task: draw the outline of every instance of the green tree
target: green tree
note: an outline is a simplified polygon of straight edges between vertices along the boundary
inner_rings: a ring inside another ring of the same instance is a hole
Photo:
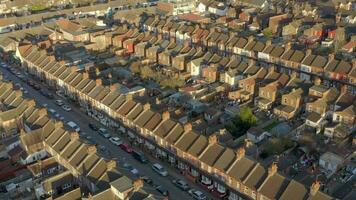
[[[141,77],[145,79],[149,78],[153,78],[154,76],[154,71],[148,66],[143,66],[145,67],[141,68]]]
[[[253,115],[252,110],[248,107],[243,107],[240,111],[240,112],[238,116],[239,125],[241,125],[244,129],[248,130],[251,127],[257,124],[257,118]]]
[[[267,38],[271,38],[273,35],[272,31],[268,28],[264,28],[266,29],[262,30],[263,35]]]

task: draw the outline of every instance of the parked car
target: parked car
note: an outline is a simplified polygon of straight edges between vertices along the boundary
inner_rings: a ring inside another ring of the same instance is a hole
[[[171,182],[173,182],[173,184],[182,190],[185,191],[189,190],[190,186],[184,181],[180,179],[175,179]]]
[[[88,125],[90,129],[95,130],[93,131],[98,131],[99,129],[95,124],[89,123],[89,125]]]
[[[40,90],[41,89],[40,85],[36,84],[33,85],[33,86],[35,90]]]
[[[62,108],[63,109],[68,112],[71,111],[71,107],[67,105],[63,105]]]
[[[145,156],[143,152],[137,151],[132,151],[132,156],[137,160],[142,163],[147,163],[148,161],[147,157]]]
[[[100,128],[98,131],[99,134],[105,138],[110,138],[111,136],[107,131],[105,128]]]
[[[122,143],[121,145],[120,143],[120,148],[126,152],[128,153],[132,153],[133,150],[131,146],[127,143]]]
[[[110,142],[117,146],[121,145],[122,143],[121,139],[118,137],[112,137],[108,140],[110,140]]]
[[[166,196],[170,195],[169,194],[168,190],[161,185],[160,185],[156,187],[156,190],[162,194],[162,195]]]
[[[65,105],[63,104],[65,103],[61,100],[55,100],[55,103],[59,106]]]
[[[168,176],[168,172],[164,169],[164,167],[157,163],[156,163],[152,165],[152,169],[156,172],[162,176]]]
[[[149,185],[153,185],[153,180],[150,178],[146,176],[142,176],[141,179],[146,183]]]
[[[198,190],[192,189],[188,192],[194,199],[199,200],[205,200],[207,199],[206,195],[202,192]]]
[[[75,122],[71,121],[70,121],[68,122],[67,123],[67,124],[69,127],[77,132],[80,132],[80,128]]]

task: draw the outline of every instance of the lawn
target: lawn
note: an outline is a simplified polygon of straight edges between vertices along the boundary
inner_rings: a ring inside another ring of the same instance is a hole
[[[270,131],[280,123],[278,120],[273,120],[272,122],[262,129],[268,132]]]
[[[37,4],[33,5],[31,7],[32,12],[33,11],[40,11],[45,10],[48,8],[44,5]]]

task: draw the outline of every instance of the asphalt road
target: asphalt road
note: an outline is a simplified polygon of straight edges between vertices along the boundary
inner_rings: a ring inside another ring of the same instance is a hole
[[[172,184],[172,179],[177,178],[184,179],[192,188],[204,191],[195,184],[191,183],[181,175],[177,173],[175,169],[169,168],[166,163],[161,163],[169,173],[169,177],[163,177],[159,175],[151,169],[151,163],[155,163],[158,162],[148,155],[150,162],[147,164],[142,164],[120,148],[112,144],[109,140],[104,138],[92,130],[88,126],[88,122],[95,124],[99,127],[102,127],[99,123],[85,114],[79,108],[69,104],[67,101],[66,104],[70,105],[72,109],[69,113],[65,111],[55,103],[55,100],[51,100],[41,95],[39,91],[35,90],[20,79],[11,73],[7,69],[1,68],[1,70],[5,76],[15,84],[20,83],[23,88],[29,92],[25,96],[32,98],[34,98],[39,106],[46,104],[48,109],[52,108],[59,114],[64,117],[64,121],[74,121],[81,128],[81,132],[85,132],[93,138],[93,140],[97,142],[98,146],[104,146],[108,148],[110,153],[109,156],[104,154],[104,157],[109,157],[118,161],[118,168],[120,172],[129,177],[136,177],[127,166],[129,165],[138,170],[138,174],[146,176],[152,179],[155,185],[162,185],[168,190],[170,195],[169,199],[174,199],[181,200],[192,199],[192,197],[188,195],[188,193],[181,190]],[[147,185],[143,188],[148,192],[154,190],[154,188]],[[207,195],[208,199],[216,199],[208,193],[204,192]],[[53,91],[56,99],[66,100],[56,95]],[[125,142],[125,138],[120,138]],[[112,133],[109,133],[113,136],[116,136]],[[100,153],[100,148],[98,148],[98,152]]]

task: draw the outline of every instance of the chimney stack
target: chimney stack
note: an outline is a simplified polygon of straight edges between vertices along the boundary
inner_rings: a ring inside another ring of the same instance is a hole
[[[272,40],[270,39],[269,38],[266,42],[266,47],[272,45]]]
[[[117,85],[116,84],[112,84],[108,87],[110,87],[110,91],[114,92],[117,91]]]
[[[312,196],[317,195],[315,194],[319,191],[320,187],[320,182],[318,181],[314,181],[316,182],[312,182],[314,183],[312,184],[310,189],[310,193]]]
[[[112,170],[112,169],[116,168],[116,161],[114,160],[108,160],[110,161],[106,162],[107,168],[108,170]]]
[[[273,162],[269,169],[268,170],[268,176],[272,176],[277,172],[278,168],[277,164]]]
[[[329,61],[328,59],[329,63],[330,61],[335,59],[335,54],[329,54],[328,57]]]
[[[27,103],[28,107],[32,107],[36,106],[36,103],[34,99],[31,99],[30,101],[29,99]]]
[[[96,85],[102,85],[102,80],[100,79],[96,79]]]
[[[55,121],[54,124],[55,129],[62,128],[63,128],[63,122],[61,121]]]
[[[42,116],[40,117],[47,115],[47,109],[43,108],[41,108],[38,110],[39,116]]]
[[[192,125],[189,121],[188,123],[184,124],[184,130],[185,132],[189,132],[192,131]]]
[[[209,136],[208,141],[209,139],[209,144],[212,145],[217,143],[217,139],[218,140],[216,135],[214,134],[213,134]]]
[[[164,111],[162,114],[162,120],[164,121],[169,119],[170,117],[170,113],[168,111]]]
[[[131,94],[127,94],[126,97],[126,101],[131,101],[133,99],[133,95]]]
[[[17,97],[21,97],[23,93],[22,92],[21,90],[16,90],[15,93],[16,98]]]
[[[77,140],[79,139],[79,135],[78,132],[71,132],[70,135],[72,141]]]
[[[89,76],[88,72],[83,72],[82,75],[83,75],[83,79],[88,79],[89,77]]]
[[[238,149],[237,152],[237,158],[238,160],[242,159],[245,155],[245,149],[242,147]]]
[[[138,179],[136,179],[133,183],[134,191],[136,191],[140,190],[143,186],[144,184],[142,179],[140,178]]]
[[[87,149],[88,154],[95,154],[97,151],[97,149],[95,145],[90,145]]]
[[[147,102],[147,104],[146,102],[143,106],[144,110],[149,110],[151,108],[151,104]]]
[[[255,39],[253,35],[250,35],[248,38],[248,43],[253,41]]]
[[[72,73],[76,72],[78,70],[77,66],[71,66],[70,69]]]

